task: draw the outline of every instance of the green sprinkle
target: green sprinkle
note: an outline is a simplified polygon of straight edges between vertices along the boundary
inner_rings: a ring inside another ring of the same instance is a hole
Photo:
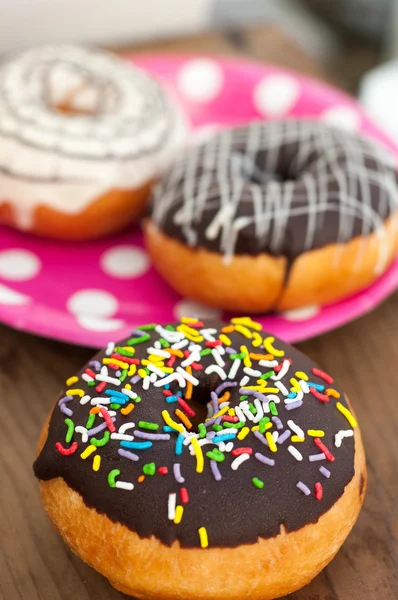
[[[74,433],[75,426],[73,421],[71,419],[67,418],[64,421],[67,426],[68,429],[66,434],[65,441],[68,443],[70,443],[73,437]]]
[[[94,437],[90,439],[90,443],[97,447],[101,447],[106,445],[109,441],[110,437],[110,433],[109,431],[105,431],[103,436],[102,438],[98,440],[98,439]]]
[[[110,406],[111,409],[114,410],[119,410],[121,407],[121,405],[117,403],[111,403]]]
[[[128,372],[128,370],[126,369],[124,370],[123,370],[121,375],[119,379],[121,381],[119,382],[124,382],[125,378],[126,379]]]
[[[264,486],[264,482],[258,478],[256,477],[255,476],[252,480],[252,482],[257,488],[262,489]]]
[[[145,334],[143,335],[135,338],[131,338],[127,341],[127,345],[133,346],[138,344],[143,343],[151,339],[149,334]]]
[[[95,414],[89,414],[86,425],[86,429],[90,430],[92,427],[94,423],[95,419]]]
[[[139,420],[138,425],[139,427],[145,429],[156,431],[159,429],[159,425],[155,423],[152,422],[140,421]]]
[[[175,329],[172,325],[168,324],[169,325],[166,325],[165,329],[169,331],[175,331]]]
[[[140,326],[136,329],[140,330],[145,331],[150,331],[155,329],[157,325],[155,324],[145,324],[147,325]]]
[[[212,429],[213,427],[213,430],[217,432],[222,430],[224,428],[221,425],[217,424],[213,424]]]
[[[137,397],[133,399],[133,402],[137,403],[141,402],[142,398],[139,396],[137,396]]]
[[[108,483],[110,487],[114,488],[116,487],[116,483],[115,480],[120,474],[120,470],[116,469],[114,469],[108,473]]]
[[[235,428],[239,429],[243,427],[246,424],[243,422],[232,423],[225,421],[223,424],[225,428]]]
[[[204,350],[200,351],[200,356],[205,356],[211,354],[211,349],[209,348],[205,348]]]
[[[245,358],[246,357],[246,353],[244,352],[242,353],[230,354],[229,357],[233,360],[237,359],[241,359],[241,360]]]
[[[170,345],[169,341],[168,343],[164,338],[159,338],[159,340],[158,340],[162,346],[163,347],[168,348]]]
[[[201,438],[205,438],[207,433],[207,431],[205,425],[202,423],[201,422],[198,426],[199,433],[199,437]]]
[[[156,472],[156,466],[154,462],[150,462],[152,463],[148,463],[143,466],[143,473],[146,475],[153,476]]]
[[[275,370],[274,372],[273,370],[268,372],[260,376],[260,379],[265,380],[269,379],[269,378],[275,374]]]
[[[212,460],[214,460],[217,462],[222,462],[225,460],[225,456],[221,451],[216,448],[215,447],[212,451],[208,451],[206,454],[206,456]]]
[[[278,415],[278,411],[274,402],[269,402],[269,406],[271,413],[273,416],[277,416]]]
[[[131,352],[120,347],[116,347],[115,349],[117,353],[123,356],[129,357],[130,358],[134,357],[134,352]]]
[[[249,403],[249,409],[252,414],[256,414],[257,412],[257,410],[253,404],[254,403]]]
[[[261,434],[265,433],[267,424],[270,420],[269,418],[265,416],[259,422],[259,430]]]
[[[87,385],[90,387],[94,387],[96,384],[96,382],[94,381],[91,381],[87,382]]]
[[[247,399],[248,397],[247,395],[243,395],[241,396],[240,397],[240,401],[243,401]]]

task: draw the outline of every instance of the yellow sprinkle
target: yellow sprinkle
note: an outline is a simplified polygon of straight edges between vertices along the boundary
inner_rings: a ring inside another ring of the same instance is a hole
[[[255,427],[254,425],[251,429],[252,432],[257,431],[259,430],[259,426],[257,424]]]
[[[175,370],[173,368],[169,367],[162,367],[164,366],[160,367],[161,370],[166,373],[171,373]]]
[[[122,348],[122,349],[130,353],[135,354],[135,348],[132,346],[125,346],[123,347]]]
[[[243,346],[240,346],[240,351],[245,354],[245,356],[243,360],[245,367],[251,368],[252,367],[252,363],[249,356],[249,352],[246,346],[245,345],[241,345]]]
[[[175,430],[181,433],[185,431],[184,427],[180,424],[174,421],[171,417],[167,410],[163,410],[161,414],[166,424]]]
[[[98,471],[100,468],[101,460],[101,456],[98,454],[94,456],[93,463],[92,467],[94,471]]]
[[[178,331],[184,334],[187,339],[194,342],[202,342],[204,338],[203,337],[202,335],[198,334],[198,331],[186,325],[181,325],[177,327],[177,331]]]
[[[250,390],[259,391],[262,393],[270,393],[276,394],[280,393],[280,389],[271,387],[269,388],[262,386],[264,385],[260,385],[258,386],[245,386],[240,389],[245,389]]]
[[[131,390],[132,388],[131,384],[129,383],[128,382],[125,386],[125,388]]]
[[[182,317],[181,319],[181,323],[187,324],[192,323],[197,323],[198,321],[198,319],[193,317]]]
[[[273,423],[269,422],[267,424],[266,422],[265,429],[267,430],[272,428],[273,427]]]
[[[188,429],[192,429],[192,424],[188,417],[179,409],[176,409],[175,412],[176,415],[181,421],[185,426]]]
[[[307,434],[312,437],[324,437],[324,435],[325,435],[323,430],[307,430]]]
[[[66,391],[66,395],[71,396],[76,396],[83,397],[85,394],[83,390],[81,389],[70,389]]]
[[[79,380],[77,376],[72,376],[66,380],[66,384],[68,387],[73,385],[79,381],[77,380]]]
[[[264,339],[264,347],[266,351],[272,354],[277,357],[283,357],[285,354],[285,352],[281,350],[276,350],[278,349],[274,348],[273,343],[276,339],[272,336],[270,336]]]
[[[174,522],[175,524],[179,524],[181,522],[183,515],[184,511],[184,507],[181,505],[177,505],[175,511],[175,515]]]
[[[130,365],[129,364],[118,359],[106,358],[104,358],[102,362],[103,362],[104,365],[111,364],[117,365],[118,366],[122,369],[128,369]]]
[[[149,362],[156,363],[162,363],[162,365],[156,365],[158,366],[162,366],[164,362],[164,357],[153,354],[150,354],[148,357]]]
[[[128,376],[133,376],[136,372],[136,365],[134,364],[132,364],[129,369]]]
[[[251,331],[246,327],[242,325],[236,325],[235,328],[235,330],[245,337],[249,339],[252,339],[253,335]]]
[[[213,419],[223,415],[224,414],[229,410],[229,409],[228,405],[227,407],[223,407],[219,412],[211,417]],[[210,420],[211,419],[206,419],[206,421]]]
[[[194,451],[196,458],[196,472],[198,473],[202,473],[204,468],[204,459],[202,449],[197,439],[193,437],[192,436],[191,441]]]
[[[328,388],[327,390],[326,388],[325,394],[328,396],[330,396],[337,399],[340,398],[340,393],[336,390],[332,388]]]
[[[305,440],[305,438],[302,438],[296,435],[295,435],[291,437],[291,441],[294,442],[304,442]]]
[[[266,433],[266,437],[269,447],[269,449],[273,452],[277,452],[277,447],[275,443],[274,439],[271,433],[272,432],[267,431]]]
[[[200,527],[198,530],[198,531],[200,542],[201,547],[204,548],[208,547],[208,536],[207,531],[205,527]]]
[[[301,371],[297,371],[295,374],[297,378],[308,382],[309,378],[305,372]]]
[[[259,333],[255,332],[253,332],[252,340],[252,344],[254,347],[258,347],[262,345],[263,340],[261,335]]]
[[[352,413],[339,402],[337,402],[336,405],[337,409],[344,415],[351,426],[353,428],[357,427],[357,422]]]
[[[262,331],[262,327],[260,323],[254,321],[249,317],[239,317],[231,319],[231,322],[236,325],[242,325],[253,329],[257,331]]]
[[[145,378],[147,375],[146,371],[143,369],[139,369],[138,372],[138,376],[139,374],[141,378]]]
[[[292,378],[291,377],[290,382],[292,386],[292,391],[299,392],[297,391],[301,391],[301,388],[299,383],[296,378]]]
[[[80,455],[82,459],[85,459],[89,457],[92,453],[96,451],[97,447],[91,444],[80,454]]]
[[[228,408],[228,415],[231,416],[235,416],[235,412],[234,408],[230,408],[229,410]]]
[[[222,342],[224,345],[231,346],[232,343],[230,339],[227,335],[223,334],[220,334],[219,338]]]
[[[248,434],[250,433],[250,429],[247,427],[243,427],[239,433],[238,434],[238,439],[241,440],[245,439]]]
[[[131,403],[126,406],[127,407],[122,408],[120,412],[125,416],[131,413],[134,409],[134,405],[135,404]]]

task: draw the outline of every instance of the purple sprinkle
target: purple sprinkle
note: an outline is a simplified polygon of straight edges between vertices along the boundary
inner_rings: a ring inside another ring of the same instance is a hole
[[[213,460],[211,460],[210,463],[211,469],[214,477],[216,481],[220,481],[222,478],[221,474],[218,467],[217,462]]]
[[[222,420],[222,416],[220,416],[215,419],[215,424],[220,424]]]
[[[73,400],[73,396],[65,396],[58,401],[58,406],[60,406]]]
[[[207,439],[211,440],[212,439],[215,437],[217,432],[213,431],[211,431],[207,433],[206,438]]]
[[[123,373],[119,370],[118,369],[115,373],[115,375],[118,379],[121,375]]]
[[[243,388],[239,389],[239,394],[244,395],[253,395],[255,394],[255,390],[245,389],[241,389]]]
[[[101,369],[101,363],[99,361],[93,360],[89,362],[89,366],[92,367],[98,371],[102,370]]]
[[[326,468],[322,466],[319,470],[320,470],[321,474],[322,474],[327,478],[329,478],[331,474],[331,472]]]
[[[261,401],[266,402],[268,402],[268,399],[266,395],[262,394],[259,392],[258,391],[254,391],[253,396]]]
[[[69,417],[73,415],[73,411],[67,407],[63,404],[60,407],[60,411]]]
[[[278,430],[279,430],[283,429],[283,425],[279,417],[275,416],[273,416],[272,419],[273,422],[276,426]]]
[[[300,407],[301,405],[302,407],[303,402],[302,400],[298,400],[298,401],[286,404],[285,405],[285,409],[289,411]]]
[[[212,406],[215,414],[216,413],[219,411],[219,406],[218,397],[216,392],[212,391],[211,394]]]
[[[160,441],[164,440],[165,441],[170,440],[170,436],[171,435],[167,434],[149,433],[140,431],[139,430],[135,430],[134,435],[134,437],[136,437],[149,440]]]
[[[289,430],[285,430],[283,433],[278,436],[278,438],[277,443],[280,444],[284,443],[290,436],[291,435],[291,431]]]
[[[130,381],[132,384],[136,384],[141,378],[140,375],[136,374],[138,375],[136,375],[130,379]]]
[[[228,354],[237,354],[238,352],[234,349],[230,347],[226,347],[225,349]]]
[[[257,430],[256,429],[253,433],[264,445],[268,446],[268,443],[266,439],[263,434],[262,434]]]
[[[213,417],[208,420],[206,421],[205,422],[204,424],[206,428],[210,426],[216,422],[216,420],[220,417]]]
[[[88,435],[91,436],[95,435],[100,432],[107,428],[107,424],[108,423],[104,422],[103,423],[94,428],[91,429],[87,431]],[[116,418],[112,418],[112,421],[115,422]]]
[[[143,330],[135,329],[131,331],[131,335],[135,335],[140,337],[144,335],[145,333],[145,331]]]
[[[129,451],[123,449],[119,449],[118,452],[119,455],[133,461],[137,461],[139,460],[139,456]]]
[[[256,454],[255,452],[255,458],[262,463],[270,466],[274,466],[275,464],[275,460],[267,457],[262,454],[257,452]]]
[[[318,453],[309,456],[309,461],[312,462],[323,460],[327,459],[324,453]]]
[[[185,481],[181,474],[181,468],[180,463],[175,463],[173,466],[173,470],[174,476],[177,482],[180,483],[184,483]]]
[[[237,386],[237,382],[235,382],[227,381],[222,383],[215,389],[215,393],[218,395],[225,389],[230,387],[234,387]]]
[[[307,496],[311,494],[311,491],[303,482],[299,481],[296,485],[297,488],[299,489]]]

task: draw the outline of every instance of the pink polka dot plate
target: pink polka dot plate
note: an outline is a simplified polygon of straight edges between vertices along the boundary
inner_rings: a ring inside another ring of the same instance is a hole
[[[0,228],[0,320],[8,325],[37,334],[87,346],[101,347],[111,338],[123,338],[135,325],[147,322],[167,322],[182,315],[219,316],[221,312],[180,297],[156,274],[144,249],[140,229],[135,228],[102,240],[85,243],[62,243],[36,238],[5,228]],[[187,112],[195,136],[203,137],[218,128],[241,123],[257,118],[306,117],[318,118],[343,128],[360,131],[379,140],[397,153],[398,149],[371,122],[352,98],[324,84],[278,68],[241,60],[216,59],[204,57],[147,56],[135,59],[136,63],[161,80],[171,93],[175,94]],[[398,284],[398,260],[374,285],[350,298],[326,307],[311,306],[281,314],[264,315],[259,318],[265,329],[291,342],[301,341],[342,325],[368,312],[395,290]]]

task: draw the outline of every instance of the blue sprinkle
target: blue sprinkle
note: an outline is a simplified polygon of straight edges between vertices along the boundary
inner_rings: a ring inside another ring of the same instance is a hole
[[[311,382],[308,381],[307,384],[309,388],[312,387],[313,387],[318,391],[323,392],[325,390],[325,386],[323,385]]]
[[[287,398],[292,399],[296,397],[297,395],[297,393],[295,392],[290,392],[287,397]]]
[[[182,392],[180,391],[178,391],[177,394],[178,395],[181,397],[182,397]]]
[[[166,384],[165,386],[164,384],[164,389],[168,389],[167,390],[170,388],[170,384]]]
[[[166,402],[169,403],[173,403],[178,401],[178,400],[177,396],[173,395],[171,396],[166,396]]]
[[[176,455],[181,455],[183,451],[183,447],[184,437],[181,435],[179,435],[176,442],[175,451]]]
[[[166,425],[164,426],[163,427],[163,431],[168,433],[175,432],[175,431],[176,430],[171,427],[167,425]]]
[[[236,436],[236,434],[221,434],[221,435],[213,437],[213,443],[218,443],[220,442],[233,440]]]
[[[130,401],[130,398],[126,395],[116,390],[108,389],[106,391],[105,389],[105,394],[112,397],[117,398],[119,404],[124,404]]]
[[[122,441],[121,440],[120,444],[122,447],[139,450],[143,450],[152,447],[153,443],[149,441],[143,442]]]

